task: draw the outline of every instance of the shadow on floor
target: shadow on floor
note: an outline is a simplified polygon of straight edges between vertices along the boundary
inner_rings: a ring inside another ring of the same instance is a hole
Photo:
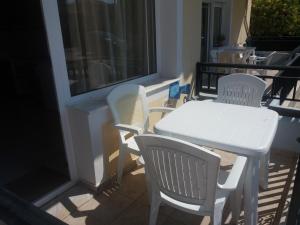
[[[122,186],[112,185],[104,191],[98,194],[94,194],[81,185],[78,185],[62,195],[61,197],[53,201],[43,208],[51,214],[62,220],[68,224],[104,225],[135,225],[148,224],[149,206],[148,196],[144,174],[144,169],[140,167],[128,174],[123,179]],[[258,210],[259,218],[259,224],[264,225],[269,225],[285,224],[290,198],[291,197],[297,157],[291,153],[272,152],[269,170],[269,184],[267,190],[260,190],[259,197],[259,206]],[[210,224],[210,218],[191,215],[172,208],[168,206],[161,206],[157,225],[201,225]],[[231,224],[231,216],[228,205],[223,212],[224,224]],[[225,168],[230,168],[230,159],[235,158],[232,154],[228,156],[220,153],[225,160],[222,166]],[[244,212],[241,213],[239,224],[244,224]]]

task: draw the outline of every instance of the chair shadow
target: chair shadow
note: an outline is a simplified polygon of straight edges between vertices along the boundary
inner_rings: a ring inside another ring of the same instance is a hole
[[[260,190],[259,196],[258,215],[258,224],[263,225],[275,225],[279,224],[283,217],[286,217],[287,211],[289,204],[289,198],[291,197],[292,185],[295,173],[297,159],[292,159],[286,160],[282,157],[273,157],[277,153],[272,154],[269,169],[269,187],[265,190]],[[114,224],[114,221],[119,221],[127,214],[131,214],[131,219],[134,220],[135,216],[140,218],[142,215],[134,214],[133,210],[136,205],[135,203],[141,201],[141,196],[146,194],[143,192],[122,209],[118,209],[118,206],[112,208],[109,202],[114,201],[117,195],[125,195],[121,193],[123,188],[112,182],[99,192],[93,193],[91,199],[80,206],[76,205],[72,202],[72,197],[83,195],[91,192],[83,188],[73,192],[69,192],[60,202],[70,213],[69,215],[75,219],[85,218],[83,224],[91,225],[100,224]],[[189,215],[184,213],[180,214],[180,218],[175,217],[176,212],[169,212],[171,213],[166,215],[166,222],[162,225],[166,225],[174,222],[174,224],[183,223],[179,219],[188,218],[189,224],[192,225],[208,224],[207,219],[204,217]],[[224,220],[224,224],[232,224],[229,203],[227,203],[225,207],[223,216]],[[138,179],[145,180],[142,182],[146,183],[144,173],[133,174],[131,173],[124,176],[125,180],[127,176],[132,176],[133,180]],[[82,206],[87,205],[92,198],[98,202],[95,207],[83,211]],[[146,224],[148,223],[149,200],[147,200],[147,205],[143,211],[144,216],[142,221]],[[109,219],[103,217],[103,221],[99,220],[99,216],[102,211],[106,211],[109,210],[113,211]],[[242,211],[238,224],[245,224],[244,212]],[[222,169],[230,169],[230,165],[225,165]],[[138,187],[139,183],[134,183],[130,185]],[[141,169],[142,165],[136,168]],[[124,217],[128,220],[128,215]],[[105,198],[105,202],[101,200]]]
[[[271,156],[269,169],[268,184],[268,188],[265,190],[260,189],[258,201],[258,225],[278,225],[283,221],[281,220],[286,220],[288,207],[290,202],[291,194],[293,190],[293,186],[292,186],[295,176],[296,167],[297,163],[297,157],[282,157],[282,155],[272,151]],[[243,211],[238,224],[245,224],[244,218]]]

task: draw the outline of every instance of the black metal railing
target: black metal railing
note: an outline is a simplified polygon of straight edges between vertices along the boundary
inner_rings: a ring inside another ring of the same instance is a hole
[[[218,84],[218,79],[231,73],[237,72],[241,72],[246,73],[250,70],[259,72],[253,75],[258,77],[266,81],[268,86],[263,98],[263,100],[274,99],[279,99],[281,104],[284,101],[300,101],[300,92],[298,89],[300,78],[300,66],[271,66],[263,65],[241,64],[234,64],[212,63],[197,63],[196,74],[196,83],[195,87],[196,95],[202,93],[217,94]],[[263,71],[279,71],[271,75],[265,75]]]

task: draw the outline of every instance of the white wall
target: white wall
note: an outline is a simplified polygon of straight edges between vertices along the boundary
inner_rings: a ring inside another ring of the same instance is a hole
[[[180,9],[181,4],[183,0],[157,0],[156,3],[157,42],[158,58],[158,71],[162,76],[167,77],[179,77],[181,73],[182,67],[182,54],[181,50],[182,38],[182,29],[180,16],[182,13],[182,9]]]
[[[200,61],[201,45],[201,24],[202,0],[164,0],[162,1],[158,0],[156,12],[157,16],[157,38],[159,74],[164,77],[178,77],[182,74],[187,81],[189,76],[193,76],[195,72],[196,62]]]

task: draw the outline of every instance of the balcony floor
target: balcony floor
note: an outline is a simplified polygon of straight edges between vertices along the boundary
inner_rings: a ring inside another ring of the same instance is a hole
[[[123,177],[122,187],[114,185],[100,193],[94,194],[82,185],[78,184],[66,192],[43,207],[47,212],[62,220],[68,224],[77,225],[139,225],[148,224],[149,205],[144,174],[144,168],[140,167]],[[279,152],[278,151],[271,154],[271,161],[269,169],[269,184],[268,189],[264,191],[260,191],[259,198],[259,224],[269,225],[270,224],[286,224],[286,218],[293,186],[297,156],[296,154],[283,151]],[[157,225],[202,225],[211,223],[209,217],[204,217],[196,216],[176,210],[168,206],[161,206]],[[231,166],[231,162],[235,159],[234,155],[216,150],[222,157],[222,165],[225,169]],[[229,208],[227,205],[223,216],[225,224],[230,224],[231,217],[229,212]],[[243,219],[243,211],[240,218],[239,224],[244,224]]]

